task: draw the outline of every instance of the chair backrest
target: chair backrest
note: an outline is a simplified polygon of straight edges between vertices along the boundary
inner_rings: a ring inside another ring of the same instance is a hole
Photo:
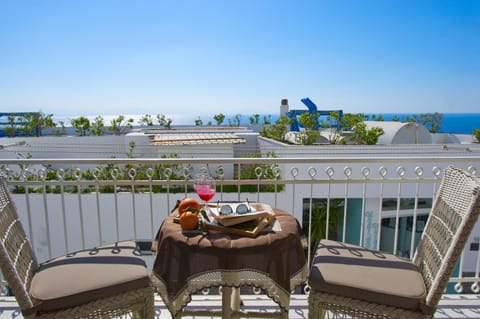
[[[426,299],[426,304],[436,308],[453,271],[461,255],[470,234],[478,218],[480,211],[480,187],[478,178],[458,168],[449,165],[445,170],[444,175],[433,205],[419,245],[413,260],[418,265],[426,284],[428,293]]]
[[[22,310],[30,308],[34,305],[29,293],[29,289],[32,278],[38,267],[34,253],[17,213],[16,208],[12,200],[6,183],[6,179],[4,175],[0,174],[0,267],[3,275],[16,298],[19,305]]]

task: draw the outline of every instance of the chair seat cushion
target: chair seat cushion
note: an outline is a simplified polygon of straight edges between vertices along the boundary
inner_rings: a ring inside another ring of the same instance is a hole
[[[413,310],[425,310],[426,288],[422,277],[416,266],[410,260],[386,253],[369,250],[363,247],[329,240],[322,240],[316,252],[312,265],[309,278],[309,284],[313,291],[318,291],[396,307]]]
[[[76,252],[50,260],[40,265],[38,270],[33,277],[29,291],[32,297],[40,301],[33,311],[37,312],[49,312],[77,306],[95,300],[115,295],[123,292],[150,286],[150,280],[144,260],[134,241],[125,241],[98,247],[93,249]]]

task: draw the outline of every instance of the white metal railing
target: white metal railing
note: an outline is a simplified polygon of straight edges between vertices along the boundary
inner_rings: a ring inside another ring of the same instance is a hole
[[[332,158],[245,158],[107,159],[38,159],[0,160],[0,170],[7,175],[14,199],[37,255],[40,261],[73,250],[113,241],[133,238],[148,245],[164,217],[171,211],[177,200],[194,194],[191,185],[191,175],[204,168],[217,178],[217,194],[214,200],[256,201],[268,203],[292,213],[304,226],[308,245],[307,254],[310,261],[312,251],[310,244],[317,233],[325,237],[334,236],[341,240],[410,257],[419,238],[430,203],[436,192],[444,168],[451,163],[477,174],[479,157],[442,157],[358,158],[349,156]],[[452,278],[451,292],[479,294],[480,268],[480,229],[478,222],[460,261],[458,273]],[[317,219],[322,210],[326,213],[323,223]]]

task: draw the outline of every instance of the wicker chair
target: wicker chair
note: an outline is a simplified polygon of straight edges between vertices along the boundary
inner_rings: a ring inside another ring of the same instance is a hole
[[[141,318],[154,318],[154,295],[146,265],[140,252],[133,241],[126,241],[94,248],[90,250],[79,251],[38,264],[31,246],[19,219],[15,206],[11,199],[4,176],[0,174],[0,265],[2,273],[15,297],[25,318],[113,318],[121,315],[134,313]]]
[[[309,318],[329,317],[370,318],[432,318],[446,286],[462,252],[469,235],[477,220],[480,212],[480,188],[478,179],[460,169],[449,166],[446,170],[418,247],[412,260],[405,259],[385,253],[366,249],[359,246],[328,240],[322,240],[316,252],[310,272],[309,283],[311,290],[309,296]]]

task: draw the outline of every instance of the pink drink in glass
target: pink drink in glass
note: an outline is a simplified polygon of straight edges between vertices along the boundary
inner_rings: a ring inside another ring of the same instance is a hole
[[[197,194],[204,202],[204,207],[206,211],[207,209],[207,205],[209,200],[210,200],[214,197],[215,193],[215,180],[206,174],[197,174],[195,179],[194,182],[194,190]]]
[[[197,185],[195,188],[195,192],[197,193],[200,198],[206,202],[210,201],[210,199],[212,199],[215,194],[215,190],[211,188],[207,185]]]

